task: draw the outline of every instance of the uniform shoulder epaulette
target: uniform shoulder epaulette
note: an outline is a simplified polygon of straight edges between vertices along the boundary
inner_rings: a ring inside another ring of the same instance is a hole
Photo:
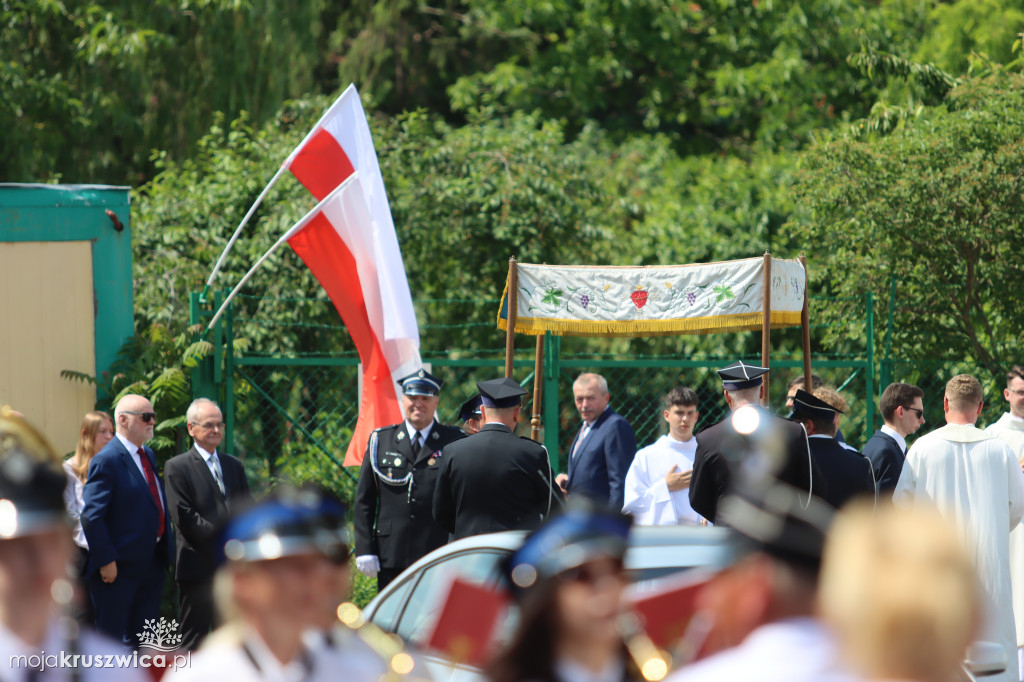
[[[540,442],[528,436],[526,436],[520,435],[519,438],[535,443],[535,444],[543,446],[544,445]]]

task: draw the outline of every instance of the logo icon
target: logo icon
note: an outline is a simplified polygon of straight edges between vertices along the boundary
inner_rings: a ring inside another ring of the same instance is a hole
[[[164,617],[158,619],[145,619],[143,631],[137,635],[140,641],[140,645],[164,652],[171,652],[177,650],[181,643],[183,635],[176,632],[179,626],[176,620],[167,621]]]

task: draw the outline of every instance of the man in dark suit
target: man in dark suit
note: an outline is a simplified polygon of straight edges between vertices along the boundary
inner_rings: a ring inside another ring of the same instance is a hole
[[[158,618],[165,571],[169,565],[172,536],[167,502],[156,468],[154,452],[142,444],[152,438],[156,416],[150,401],[143,396],[128,394],[120,400],[115,409],[116,435],[91,461],[84,490],[83,527],[90,549],[88,571],[90,595],[95,608],[97,629],[121,640],[126,645],[137,649],[145,620]]]
[[[863,453],[872,463],[876,480],[876,489],[880,499],[891,500],[893,492],[901,474],[907,449],[906,437],[914,433],[926,422],[923,415],[923,390],[916,386],[897,382],[889,385],[882,393],[879,405],[884,424],[880,429],[875,432],[865,445]]]
[[[606,379],[598,374],[583,373],[574,381],[573,388],[575,405],[584,423],[572,441],[568,462],[568,474],[558,474],[555,482],[569,495],[581,494],[615,510],[623,507],[625,478],[637,450],[634,432],[630,424],[610,407],[610,395]]]
[[[232,511],[252,498],[242,462],[235,457],[216,451],[223,434],[224,424],[221,410],[213,401],[201,398],[192,402],[186,413],[187,430],[194,440],[193,448],[168,460],[164,470],[170,514],[177,532],[175,572],[180,610],[183,649],[194,650],[214,625],[212,583],[215,566],[212,536]]]
[[[405,419],[402,423],[378,429],[371,434],[362,464],[354,502],[354,519],[356,562],[358,570],[370,577],[377,577],[379,591],[416,560],[448,541],[448,532],[434,521],[432,511],[433,496],[444,448],[465,435],[459,428],[439,424],[434,417],[442,381],[423,369],[398,381],[402,388],[402,403]]]
[[[533,530],[561,501],[556,502],[551,468],[546,448],[529,438],[516,436],[514,432],[521,410],[521,396],[527,392],[511,378],[502,378],[477,383],[482,399],[482,416],[484,424],[476,435],[453,443],[446,449],[433,499],[434,519],[458,539],[472,535],[509,530]]]
[[[812,455],[825,480],[825,491],[820,496],[833,507],[839,509],[856,496],[875,497],[875,485],[870,462],[861,454],[840,444],[835,438],[837,409],[820,398],[799,389],[794,395],[792,420],[802,423],[808,434],[808,441]]]
[[[724,396],[731,412],[750,406],[762,420],[766,420],[776,435],[770,441],[778,445],[772,451],[763,453],[766,457],[764,473],[800,490],[822,495],[824,483],[810,454],[805,433],[799,425],[772,414],[760,404],[764,397],[763,376],[769,369],[740,362],[717,371],[723,382]],[[716,523],[720,498],[732,491],[733,477],[742,461],[744,447],[737,441],[738,437],[731,415],[721,421],[699,432],[689,492],[691,507],[711,522]]]

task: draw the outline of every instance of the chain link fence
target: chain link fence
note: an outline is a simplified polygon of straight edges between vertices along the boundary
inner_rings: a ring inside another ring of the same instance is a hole
[[[242,296],[226,320],[222,344],[213,355],[222,358],[223,374],[217,381],[225,394],[226,448],[244,459],[254,487],[267,488],[280,478],[317,481],[349,497],[359,471],[341,466],[358,417],[360,373],[359,358],[331,303],[325,299],[269,299]],[[561,351],[561,339],[548,338],[540,378],[534,375],[533,343],[518,342],[514,376],[528,389],[519,434],[529,435],[535,384],[541,382],[543,426],[539,438],[548,447],[554,466],[564,472],[571,442],[581,424],[572,395],[572,383],[581,372],[596,372],[607,378],[613,408],[632,424],[639,448],[654,441],[666,430],[662,414],[662,397],[675,386],[685,385],[695,389],[700,399],[698,430],[722,419],[727,409],[715,370],[738,359],[759,364],[761,358],[748,354],[689,357],[622,353],[602,355]],[[438,419],[456,425],[459,405],[476,392],[476,382],[504,375],[504,348],[467,351],[423,348],[423,361],[444,383],[438,406]],[[848,442],[860,448],[879,423],[872,363],[866,359],[814,355],[814,373],[843,394],[850,406],[841,427]],[[773,351],[769,406],[784,415],[788,382],[803,372],[800,352]],[[442,337],[451,327],[493,327],[493,321],[482,322],[479,311],[459,325],[422,325],[424,344]],[[853,320],[854,333],[863,329],[863,321]],[[476,305],[488,315],[493,314],[493,307]],[[429,310],[442,302],[430,301]]]

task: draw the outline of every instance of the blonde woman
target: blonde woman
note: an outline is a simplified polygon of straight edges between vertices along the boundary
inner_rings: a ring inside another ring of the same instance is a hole
[[[981,592],[971,558],[953,526],[935,511],[923,507],[912,511],[886,507],[875,513],[868,503],[855,503],[837,515],[824,552],[820,589],[822,616],[835,630],[844,659],[858,673],[868,680],[899,680],[909,682],[941,682],[957,679],[960,663],[980,623]]]
[[[110,416],[100,411],[94,411],[86,414],[83,420],[75,453],[63,463],[67,478],[67,482],[64,494],[64,501],[68,514],[74,522],[74,540],[79,552],[79,578],[84,580],[84,574],[88,561],[88,544],[83,530],[80,516],[84,505],[83,493],[90,463],[94,455],[102,449],[114,436],[114,425]],[[91,606],[88,596],[85,596],[85,620],[90,622]]]

